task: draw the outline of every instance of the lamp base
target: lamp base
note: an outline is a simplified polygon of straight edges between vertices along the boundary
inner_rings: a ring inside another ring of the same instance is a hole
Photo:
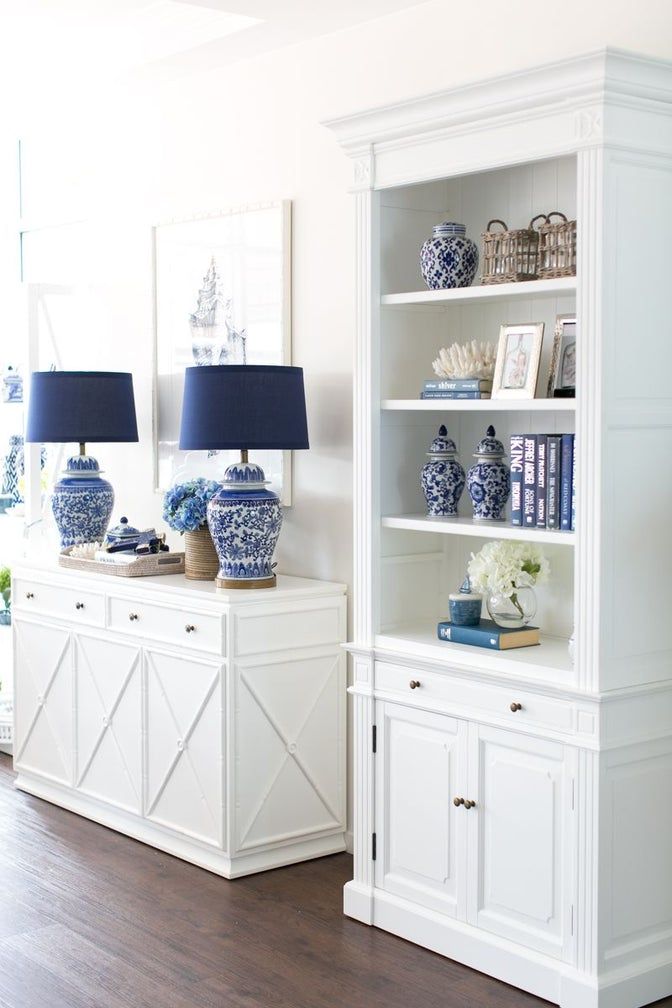
[[[277,581],[275,573],[271,578],[245,579],[237,579],[217,577],[215,579],[216,587],[224,589],[245,589],[243,590],[258,589],[275,588]]]
[[[108,528],[114,502],[114,494],[111,485],[101,478],[97,460],[90,456],[71,456],[61,479],[54,486],[51,502],[52,510],[59,533],[61,549],[82,543],[102,541]]]

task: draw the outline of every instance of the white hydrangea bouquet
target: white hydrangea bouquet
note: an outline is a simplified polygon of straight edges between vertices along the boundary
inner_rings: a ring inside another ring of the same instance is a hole
[[[477,555],[472,553],[468,568],[472,588],[487,595],[495,595],[507,597],[523,617],[523,610],[517,595],[517,589],[530,588],[547,580],[550,573],[550,564],[538,546],[521,542],[500,540],[486,543]]]

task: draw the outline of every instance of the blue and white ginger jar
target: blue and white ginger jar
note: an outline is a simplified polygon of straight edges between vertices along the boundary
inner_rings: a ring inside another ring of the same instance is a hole
[[[458,513],[457,506],[465,485],[465,471],[457,459],[457,448],[455,442],[447,436],[447,428],[442,424],[437,436],[433,441],[427,454],[428,459],[421,471],[421,485],[426,501],[428,515],[438,517],[457,517]]]
[[[474,454],[477,461],[469,469],[467,480],[468,490],[473,503],[474,519],[486,521],[503,521],[505,508],[510,492],[510,468],[502,461],[505,455],[503,444],[497,439],[494,427],[492,425],[487,428],[486,436],[480,441]]]
[[[109,524],[114,502],[114,494],[111,484],[101,477],[97,460],[91,456],[82,455],[69,457],[66,469],[54,487],[51,500],[52,511],[60,535],[61,549],[78,544],[92,542],[102,542]]]
[[[466,226],[452,222],[444,222],[433,227],[433,236],[424,243],[421,250],[421,270],[425,282],[430,289],[442,289],[467,287],[472,284],[478,267],[479,255],[477,246],[471,239],[466,237]]]
[[[282,524],[282,511],[278,495],[267,489],[268,483],[260,466],[247,462],[237,462],[227,467],[221,489],[209,500],[207,510],[208,526],[218,555],[220,567],[216,581],[218,588],[253,588],[274,587],[276,580],[274,572],[273,556]]]

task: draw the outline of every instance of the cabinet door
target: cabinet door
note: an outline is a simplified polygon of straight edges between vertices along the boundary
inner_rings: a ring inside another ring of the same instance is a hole
[[[75,784],[78,789],[122,809],[140,814],[142,809],[141,745],[142,741],[141,652],[137,646],[80,634],[74,641],[76,694],[75,734],[76,746]]]
[[[376,707],[377,739],[376,772],[376,885],[390,892],[456,918],[465,918],[467,813],[463,806],[455,806],[453,799],[462,795],[459,784],[466,780],[466,723],[445,716],[380,702]]]
[[[568,958],[570,862],[571,796],[571,757],[561,744],[473,724],[469,725],[469,798],[477,804],[467,812],[469,827],[469,879],[468,922],[480,928],[544,953],[561,958]]]
[[[15,765],[19,771],[25,770],[67,785],[72,784],[73,768],[73,688],[71,642],[69,630],[58,627],[29,622],[14,616],[15,678]]]
[[[146,777],[145,814],[149,819],[206,843],[221,845],[223,824],[223,699],[221,667],[217,664],[148,649],[145,653],[146,681]]]

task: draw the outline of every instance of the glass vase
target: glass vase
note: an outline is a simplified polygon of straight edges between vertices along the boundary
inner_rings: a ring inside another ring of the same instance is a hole
[[[513,594],[509,597],[503,594],[495,593],[489,593],[487,597],[487,608],[491,618],[498,626],[508,629],[520,628],[526,626],[533,618],[536,612],[537,604],[534,590],[528,586],[514,589]]]

